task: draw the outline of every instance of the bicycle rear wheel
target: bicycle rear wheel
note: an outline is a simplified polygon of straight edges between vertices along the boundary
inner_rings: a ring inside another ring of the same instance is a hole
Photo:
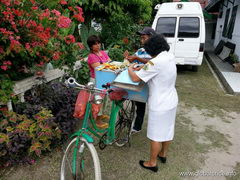
[[[66,150],[65,150],[61,166],[61,180],[83,180],[81,179],[88,180],[101,180],[101,172],[99,159],[95,148],[92,143],[88,143],[86,139],[82,138],[83,137],[74,137],[67,146]],[[76,142],[78,138],[79,138],[79,142],[77,145]]]
[[[133,124],[133,120],[135,116],[135,102],[130,100],[126,100],[123,102],[123,106],[120,110],[118,116],[118,120],[115,127],[115,132],[116,140],[115,144],[120,147],[124,146],[126,144],[131,141],[130,140],[131,131]]]

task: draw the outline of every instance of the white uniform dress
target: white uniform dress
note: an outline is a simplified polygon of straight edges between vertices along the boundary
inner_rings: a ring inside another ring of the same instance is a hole
[[[166,51],[164,51],[154,58],[149,61],[140,71],[136,72],[137,76],[141,79],[148,84],[149,88],[148,107],[149,112],[148,114],[148,118],[147,137],[153,141],[162,142],[168,141],[172,140],[174,136],[174,132],[176,113],[176,109],[178,102],[178,96],[175,87],[177,73],[175,61],[173,54]]]

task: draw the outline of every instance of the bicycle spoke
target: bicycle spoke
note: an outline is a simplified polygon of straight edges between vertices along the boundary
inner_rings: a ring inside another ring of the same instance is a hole
[[[125,145],[125,144],[129,143],[131,133],[132,122],[134,117],[135,111],[135,104],[133,101],[127,100],[123,103],[123,106],[119,113],[118,120],[116,124],[115,131],[116,141],[116,145],[120,147]]]
[[[71,164],[73,163],[70,162],[68,157],[66,157],[67,163],[68,166],[72,175],[73,180],[74,178],[74,173],[73,175],[72,165]]]

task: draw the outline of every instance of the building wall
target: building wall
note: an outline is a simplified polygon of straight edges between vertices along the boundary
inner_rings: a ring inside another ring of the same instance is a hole
[[[233,43],[236,44],[235,55],[236,53],[239,57],[240,59],[240,1],[236,0],[235,1],[235,3],[233,7],[233,4],[230,3],[229,2],[227,7],[223,6],[223,11],[222,18],[218,18],[217,20],[216,33],[214,43],[214,47],[216,47],[220,40],[228,41]],[[236,18],[235,22],[234,31],[233,29],[232,39],[229,39],[222,36],[223,29],[224,27],[224,23],[226,15],[226,12],[229,7],[230,9],[229,19],[228,21],[229,23],[231,16],[232,12],[232,8],[238,4],[238,9]],[[227,0],[224,1],[225,5],[227,4]]]

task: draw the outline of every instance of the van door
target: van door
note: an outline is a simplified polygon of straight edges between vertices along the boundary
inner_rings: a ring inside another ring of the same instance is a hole
[[[175,49],[175,57],[178,58],[182,58],[186,59],[191,58],[197,58],[199,53],[200,39],[200,17],[180,17],[179,20],[178,25],[176,42]]]
[[[170,52],[174,53],[175,45],[176,27],[177,17],[159,17],[157,21],[156,27],[155,30],[157,34],[163,34],[165,36],[168,43],[170,47]]]

